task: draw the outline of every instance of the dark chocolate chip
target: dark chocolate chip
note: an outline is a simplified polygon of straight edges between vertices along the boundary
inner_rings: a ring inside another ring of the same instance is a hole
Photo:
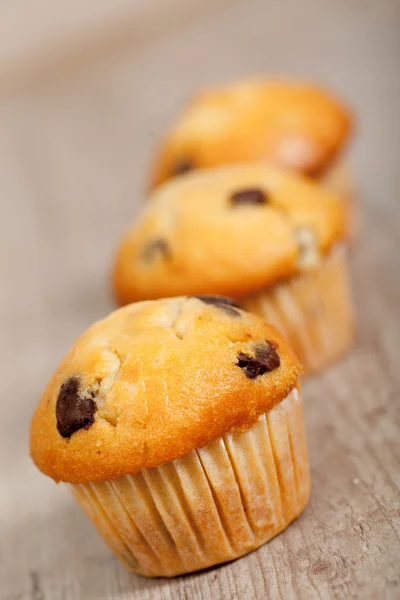
[[[207,304],[213,304],[217,305],[222,304],[227,305],[238,308],[242,308],[235,301],[230,298],[224,296],[214,295],[195,295],[197,296],[192,296],[202,301]]]
[[[198,295],[194,297],[200,300],[209,305],[214,305],[223,310],[228,314],[232,316],[240,316],[240,312],[236,309],[241,307],[231,299],[223,296],[211,295]]]
[[[257,345],[255,349],[255,356],[253,357],[241,352],[238,356],[237,366],[243,369],[244,373],[248,378],[253,379],[267,372],[273,371],[280,366],[280,358],[272,342],[266,341],[266,343],[261,345]]]
[[[173,165],[172,171],[172,175],[175,176],[181,175],[192,170],[194,168],[194,164],[193,163],[190,159],[184,157],[175,162],[177,163]]]
[[[231,204],[236,205],[248,204],[253,205],[262,205],[267,204],[268,198],[266,194],[263,190],[256,188],[246,188],[233,193],[230,198]]]
[[[145,261],[149,261],[153,259],[157,255],[167,258],[169,258],[171,254],[169,246],[166,240],[161,238],[157,238],[149,241],[144,248],[142,253],[142,257]]]
[[[56,409],[57,429],[62,437],[69,437],[78,430],[83,428],[88,429],[94,422],[94,414],[97,408],[93,398],[82,398],[79,393],[79,381],[77,377],[72,377],[62,384],[57,400]]]

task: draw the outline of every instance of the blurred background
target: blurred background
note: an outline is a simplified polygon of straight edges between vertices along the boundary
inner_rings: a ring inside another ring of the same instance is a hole
[[[245,0],[70,0],[61,4],[48,0],[1,0],[0,5],[0,284],[2,435],[0,441],[2,548],[8,560],[0,560],[3,575],[0,598],[86,598],[112,595],[113,578],[106,569],[118,569],[91,529],[70,504],[69,496],[33,470],[28,458],[27,430],[32,410],[53,369],[77,335],[92,322],[113,308],[107,277],[117,239],[142,203],[151,158],[157,142],[182,105],[197,88],[255,74],[284,74],[314,80],[330,88],[354,110],[358,131],[350,152],[365,216],[363,243],[353,256],[360,325],[359,345],[345,365],[350,386],[364,373],[375,373],[368,389],[386,405],[387,424],[396,420],[389,401],[398,382],[396,328],[400,298],[398,279],[400,112],[400,2],[396,0]],[[321,417],[316,409],[321,387],[310,385],[310,411],[307,418],[316,433],[310,443],[316,457],[313,474],[332,449],[328,440],[322,450],[317,440],[325,439],[332,413]],[[55,569],[65,577],[64,560],[73,577],[53,586],[50,571]],[[331,460],[351,479],[345,451]],[[42,595],[33,595],[36,574],[42,573]],[[96,574],[97,583],[86,586],[85,569]],[[336,390],[336,384],[329,374],[319,385]],[[85,563],[75,552],[77,544],[84,548]],[[390,369],[390,381],[383,390],[380,383]],[[379,364],[373,353],[380,348]]]

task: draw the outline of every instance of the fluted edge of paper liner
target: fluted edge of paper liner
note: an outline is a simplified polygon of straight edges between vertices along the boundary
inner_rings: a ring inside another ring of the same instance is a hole
[[[253,427],[247,430],[228,433],[183,457],[154,468],[146,468],[133,475],[127,475],[114,480],[69,485],[76,499],[112,549],[129,570],[148,576],[172,576],[201,569],[237,558],[257,548],[285,529],[304,509],[310,495],[310,479],[303,419],[301,394],[298,389],[293,389],[286,398],[267,413],[262,415]]]

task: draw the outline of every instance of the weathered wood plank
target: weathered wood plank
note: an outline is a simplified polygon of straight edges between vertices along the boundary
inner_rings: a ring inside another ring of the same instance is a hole
[[[400,151],[400,82],[397,74],[400,43],[398,28],[400,7],[396,0],[300,3],[290,0],[274,4],[255,0],[218,4],[192,19],[148,39],[143,31],[140,45],[127,43],[102,60],[21,93],[8,96],[0,105],[0,193],[3,216],[0,222],[0,296],[2,432],[0,438],[0,596],[1,600],[135,600],[298,599],[400,598],[400,577],[399,318],[400,294],[398,247],[400,228],[398,159]],[[355,107],[359,120],[359,139],[353,154],[365,213],[365,234],[353,257],[359,336],[353,351],[340,363],[305,385],[306,415],[313,480],[312,500],[304,515],[277,539],[243,559],[206,572],[172,580],[145,580],[124,572],[61,485],[57,486],[34,470],[27,456],[27,430],[33,406],[53,369],[78,332],[111,309],[107,275],[115,242],[141,201],[150,152],[158,135],[189,91],[208,80],[215,81],[253,71],[282,71],[315,77],[337,88]]]

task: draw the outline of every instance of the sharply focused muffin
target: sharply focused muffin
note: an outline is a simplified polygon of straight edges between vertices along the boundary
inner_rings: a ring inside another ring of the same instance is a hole
[[[243,306],[263,316],[281,331],[298,354],[307,371],[316,370],[343,353],[352,340],[353,329],[346,256],[343,243],[346,215],[342,205],[334,196],[310,181],[262,164],[225,167],[194,172],[173,180],[157,189],[121,243],[114,268],[114,287],[117,300],[121,305],[138,300],[186,294],[219,294],[234,297]]]
[[[133,304],[120,309],[94,325],[77,340],[52,377],[34,414],[31,429],[31,455],[39,468],[55,480],[68,482],[75,497],[117,555],[128,568],[143,575],[168,576],[200,569],[238,557],[256,548],[280,532],[301,513],[309,497],[310,483],[298,377],[300,369],[298,359],[276,330],[257,317],[240,309],[230,299],[214,296],[176,298]]]
[[[211,89],[197,95],[178,118],[160,145],[152,171],[150,186],[154,187],[170,178],[195,169],[247,162],[264,161],[270,164],[312,177],[325,185],[340,197],[349,213],[349,227],[356,227],[353,184],[347,168],[343,161],[343,155],[352,131],[352,118],[347,108],[329,92],[314,85],[283,79],[256,78],[237,82],[219,89]]]

